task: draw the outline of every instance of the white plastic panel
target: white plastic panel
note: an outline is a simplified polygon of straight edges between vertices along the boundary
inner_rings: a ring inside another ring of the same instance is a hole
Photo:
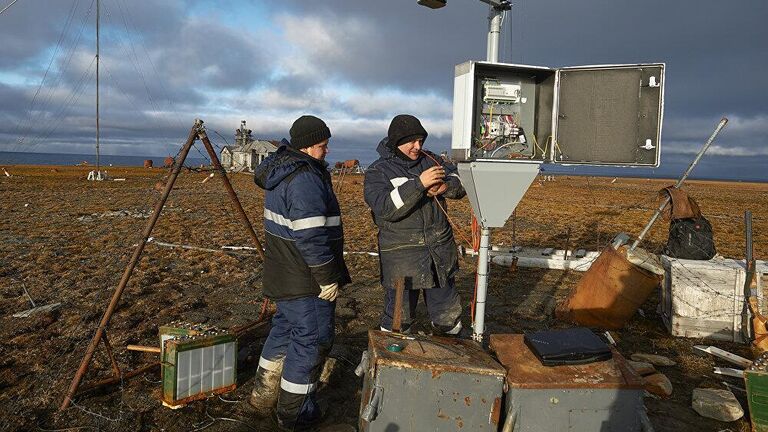
[[[228,386],[235,383],[235,341],[221,344],[179,352],[177,356],[176,399],[180,400],[197,394],[211,391],[215,389]]]

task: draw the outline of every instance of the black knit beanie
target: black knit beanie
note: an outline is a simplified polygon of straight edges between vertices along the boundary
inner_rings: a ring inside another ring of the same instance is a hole
[[[331,137],[331,133],[324,121],[317,117],[309,115],[303,115],[294,122],[289,131],[291,139],[290,146],[296,150],[312,146]]]
[[[394,117],[391,122],[388,131],[388,147],[395,149],[401,144],[420,138],[425,141],[428,135],[428,134],[418,119],[411,115],[405,114],[401,114]]]

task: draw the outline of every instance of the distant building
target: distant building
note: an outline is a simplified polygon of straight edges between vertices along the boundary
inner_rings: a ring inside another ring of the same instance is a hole
[[[278,141],[260,140],[253,139],[251,135],[252,131],[246,128],[246,121],[243,120],[239,129],[235,130],[235,144],[230,146],[225,146],[222,150],[220,156],[220,160],[223,167],[229,171],[245,171],[253,172],[256,166],[262,162],[267,156],[277,150]]]

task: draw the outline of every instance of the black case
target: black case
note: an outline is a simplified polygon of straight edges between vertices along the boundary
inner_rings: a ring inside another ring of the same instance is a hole
[[[545,366],[572,365],[583,364],[611,359],[612,353],[608,345],[589,329],[582,327],[567,329],[542,331],[525,334],[524,339],[526,344]]]

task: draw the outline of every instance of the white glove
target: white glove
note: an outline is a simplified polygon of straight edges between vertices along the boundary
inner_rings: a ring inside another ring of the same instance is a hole
[[[327,285],[320,285],[321,291],[318,297],[321,299],[331,302],[335,301],[338,295],[339,285],[338,283],[335,283]]]

